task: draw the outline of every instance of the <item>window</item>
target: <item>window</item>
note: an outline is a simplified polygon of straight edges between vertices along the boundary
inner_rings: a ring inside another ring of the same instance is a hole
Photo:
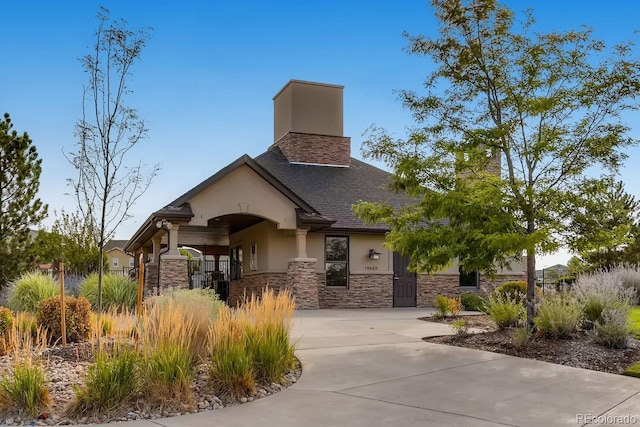
[[[348,286],[348,277],[349,273],[348,256],[349,248],[348,241],[348,237],[340,236],[325,236],[325,254],[326,286]]]
[[[135,265],[134,258],[129,258],[129,266],[130,268],[134,268]]]
[[[119,258],[113,258],[112,263],[112,264],[114,268],[118,268],[119,266]]]
[[[242,279],[242,264],[243,252],[241,246],[238,246],[231,249],[230,254],[230,280],[238,280]]]
[[[461,266],[459,270],[460,275],[459,282],[460,287],[475,288],[477,289],[479,285],[479,274],[477,270],[472,271],[467,273]]]

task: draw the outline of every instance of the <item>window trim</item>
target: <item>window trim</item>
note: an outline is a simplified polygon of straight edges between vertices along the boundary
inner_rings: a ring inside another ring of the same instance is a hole
[[[469,272],[464,271],[462,266],[459,266],[459,287],[463,289],[465,289],[472,290],[472,289],[476,290],[480,288],[480,274],[478,270],[473,270]],[[464,274],[471,274],[473,273],[475,277],[475,284],[473,285],[462,284],[462,278]]]
[[[325,235],[324,238],[324,272],[325,278],[324,283],[325,287],[336,288],[344,288],[348,289],[350,281],[350,235]],[[346,239],[346,261],[327,261],[327,240],[332,238],[342,238]],[[328,284],[327,277],[327,263],[344,263],[346,270],[346,283],[337,285]]]

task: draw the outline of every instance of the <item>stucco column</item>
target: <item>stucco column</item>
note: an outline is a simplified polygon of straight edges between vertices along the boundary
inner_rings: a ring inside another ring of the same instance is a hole
[[[154,235],[152,239],[153,264],[158,265],[160,257],[161,247],[161,235]]]
[[[296,237],[297,254],[296,258],[303,259],[308,258],[307,251],[307,240],[306,240],[308,229],[297,229],[295,233]]]
[[[171,228],[168,231],[168,252],[166,252],[166,255],[173,256],[179,256],[180,254],[178,250],[178,234],[179,224],[172,224]]]

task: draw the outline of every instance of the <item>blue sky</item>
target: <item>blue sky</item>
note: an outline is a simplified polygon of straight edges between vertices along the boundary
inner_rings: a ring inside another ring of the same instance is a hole
[[[153,32],[129,87],[135,92],[126,100],[147,122],[150,132],[134,153],[135,160],[144,157],[149,164],[159,163],[162,169],[151,187],[131,212],[135,217],[119,227],[116,238],[127,239],[149,215],[241,155],[257,156],[272,143],[272,97],[291,78],[344,85],[345,135],[352,137],[352,154],[359,159],[363,132],[374,123],[401,137],[405,127],[412,124],[410,115],[398,102],[393,90],[418,89],[432,67],[427,58],[407,55],[402,33],[436,35],[437,25],[428,1],[298,1],[106,1],[89,0],[60,2],[26,1],[3,3],[3,22],[0,33],[3,44],[0,74],[0,113],[10,112],[16,130],[28,132],[44,161],[39,197],[51,207],[46,225],[52,224],[54,210],[75,210],[75,200],[67,194],[66,180],[75,175],[62,153],[74,149],[74,125],[81,115],[82,86],[86,79],[78,59],[89,51],[97,21],[95,17],[100,5],[107,7],[113,17],[126,19],[131,27],[152,26]],[[517,12],[532,7],[541,30],[578,28],[584,24],[609,43],[633,39],[640,12],[640,2],[629,0],[571,0],[553,1],[513,0],[504,2]],[[621,175],[631,193],[640,198],[640,150],[634,148]],[[538,259],[539,268],[568,260],[568,254],[563,253]],[[624,117],[638,138],[639,114]]]

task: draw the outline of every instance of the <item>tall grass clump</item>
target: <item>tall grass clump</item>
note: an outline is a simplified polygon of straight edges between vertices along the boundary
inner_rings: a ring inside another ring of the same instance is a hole
[[[516,327],[524,321],[526,313],[526,309],[521,295],[514,297],[507,293],[495,293],[486,298],[485,310],[486,312],[499,329],[505,329],[511,327]]]
[[[127,277],[111,274],[105,274],[103,277],[102,294],[102,303],[104,311],[113,309],[122,310],[133,310],[137,301],[137,284]],[[96,309],[98,304],[98,278],[97,274],[92,274],[84,281],[80,287],[80,295],[88,300],[93,308]]]
[[[17,324],[13,323],[9,332],[12,363],[9,367],[8,372],[0,378],[0,411],[14,412],[22,415],[27,414],[36,417],[45,410],[51,402],[50,390],[47,386],[44,369],[38,361],[38,357],[42,355],[47,346],[47,335],[39,327],[34,336],[30,330],[22,331],[18,329]]]
[[[45,372],[43,367],[28,359],[16,361],[9,371],[9,375],[5,375],[0,378],[0,410],[4,411],[15,412],[22,414],[27,414],[35,418],[44,411],[51,404],[51,395],[45,377]]]
[[[224,305],[220,310],[217,319],[211,326],[209,342],[211,349],[211,362],[209,372],[211,380],[218,390],[227,394],[232,398],[254,393],[256,389],[256,383],[254,375],[254,367],[252,354],[247,345],[247,326],[246,319],[238,318],[233,310]]]
[[[67,410],[69,415],[78,416],[92,415],[97,413],[108,414],[136,395],[139,390],[138,356],[136,352],[126,347],[118,347],[110,354],[103,352],[98,353],[94,364],[89,367],[85,379],[85,384],[81,386],[74,386],[75,397],[71,402]]]
[[[538,308],[534,323],[539,330],[553,339],[566,339],[577,330],[582,314],[582,308],[578,301],[573,295],[565,293],[549,293],[541,302]]]
[[[209,335],[209,330],[213,321],[217,318],[219,310],[224,304],[213,290],[207,289],[194,289],[190,290],[178,290],[165,295],[152,298],[147,306],[152,318],[158,317],[156,313],[161,313],[170,305],[173,309],[173,314],[177,316],[181,314],[182,319],[174,319],[179,323],[189,324],[193,330],[189,332],[193,336],[189,345],[193,353],[198,357],[205,358],[208,354],[208,346],[207,342]]]
[[[9,285],[7,303],[8,307],[17,312],[24,311],[32,313],[36,312],[41,301],[59,295],[60,291],[59,286],[50,276],[37,272],[28,272],[23,274]]]
[[[241,306],[238,315],[246,318],[247,330],[247,344],[252,355],[256,378],[263,381],[282,383],[285,373],[293,368],[296,362],[294,353],[295,347],[291,342],[290,337],[291,323],[295,308],[294,301],[289,290],[283,290],[276,295],[273,290],[267,288],[259,299],[254,295]]]
[[[185,411],[193,409],[195,405],[195,399],[190,387],[194,374],[194,367],[197,356],[194,352],[196,336],[196,327],[185,306],[175,305],[172,300],[165,304],[155,304],[149,308],[142,325],[143,355],[142,359],[143,377],[143,390],[163,409]]]

